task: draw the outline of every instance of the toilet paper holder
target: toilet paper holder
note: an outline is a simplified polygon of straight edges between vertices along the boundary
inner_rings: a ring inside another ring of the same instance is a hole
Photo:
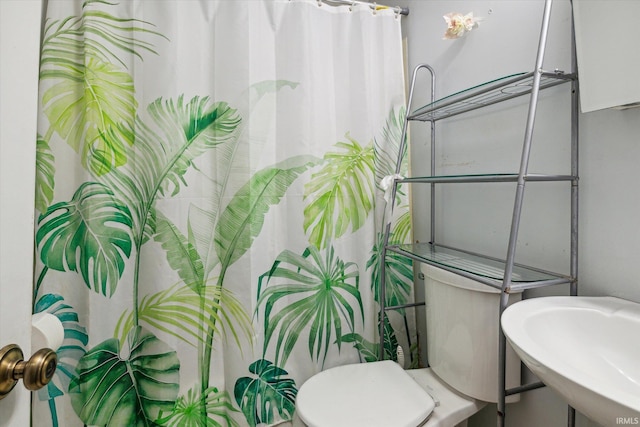
[[[18,381],[22,378],[25,388],[32,391],[40,389],[49,383],[53,376],[57,367],[57,356],[54,350],[47,348],[43,348],[35,352],[28,361],[24,361],[24,355],[20,347],[15,344],[11,344],[0,349],[0,400],[13,390]]]

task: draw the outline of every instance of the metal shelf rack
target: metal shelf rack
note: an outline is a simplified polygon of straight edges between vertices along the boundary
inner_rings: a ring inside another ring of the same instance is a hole
[[[572,70],[569,74],[556,70],[551,72],[542,70],[552,4],[552,0],[545,0],[544,10],[534,71],[515,74],[493,80],[453,94],[435,101],[435,70],[427,64],[418,65],[413,72],[407,106],[396,166],[396,174],[400,173],[407,142],[406,138],[409,121],[431,122],[431,176],[395,179],[389,204],[394,207],[398,185],[405,183],[413,184],[426,183],[431,185],[431,241],[427,243],[403,245],[391,245],[389,240],[392,223],[387,223],[382,251],[380,293],[380,354],[384,355],[384,317],[387,311],[416,305],[385,307],[386,252],[394,252],[419,262],[433,265],[501,290],[500,316],[508,304],[510,293],[535,288],[570,283],[570,295],[577,295],[578,191],[578,85],[576,69],[575,44],[572,40]],[[522,96],[529,96],[528,112],[519,168],[517,172],[507,173],[441,176],[436,174],[436,149],[435,126],[437,121],[513,99]],[[516,182],[516,186],[506,259],[500,259],[440,244],[435,242],[435,185],[440,184],[473,183]],[[569,275],[550,272],[516,263],[515,255],[526,183],[531,182],[567,182],[571,185],[570,254]],[[571,89],[571,171],[569,175],[529,174],[528,169],[539,91],[562,84],[567,84]],[[538,382],[506,390],[505,371],[506,339],[500,327],[500,372],[498,396],[498,427],[505,427],[505,397],[544,386]],[[411,110],[417,75],[421,71],[428,71],[431,77],[431,101],[428,105]],[[575,411],[569,407],[568,425],[575,426]]]

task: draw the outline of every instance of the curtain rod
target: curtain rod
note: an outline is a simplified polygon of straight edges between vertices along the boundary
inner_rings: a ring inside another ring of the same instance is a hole
[[[345,5],[349,5],[351,6],[360,4],[363,5],[367,5],[374,10],[385,9],[391,9],[395,10],[398,14],[407,16],[409,13],[409,8],[405,7],[387,6],[378,4],[374,2],[363,1],[355,0],[320,0],[323,2],[331,5],[336,4]]]

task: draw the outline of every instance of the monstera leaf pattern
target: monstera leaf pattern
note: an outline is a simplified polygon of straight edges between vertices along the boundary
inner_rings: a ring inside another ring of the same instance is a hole
[[[339,142],[335,145],[343,151],[328,153],[325,157],[326,164],[321,171],[314,174],[311,181],[305,185],[305,197],[311,200],[305,208],[305,231],[310,233],[309,242],[319,248],[324,248],[332,238],[337,238],[345,234],[350,226],[353,232],[358,230],[364,223],[373,206],[373,194],[374,190],[373,175],[374,153],[372,144],[363,147],[354,139],[347,136],[348,142]]]
[[[125,266],[125,260],[131,254],[132,244],[131,232],[132,220],[129,209],[114,197],[114,193],[108,188],[98,183],[87,182],[81,185],[70,202],[62,202],[52,205],[40,218],[38,222],[39,228],[36,235],[42,262],[49,268],[60,271],[72,271],[81,273],[86,286],[107,297],[114,293]]]
[[[132,127],[135,116],[137,105],[133,92],[133,81],[129,74],[119,70],[114,65],[90,58],[76,77],[62,80],[45,92],[42,99],[45,107],[44,111],[56,131],[85,159],[90,170],[97,175],[102,175],[115,167],[123,165],[126,161],[125,145],[132,145],[133,141],[127,132],[118,132],[117,138],[104,138],[103,135],[109,130],[118,129],[118,125]],[[105,102],[105,98],[112,101]]]
[[[175,351],[143,328],[138,327],[129,334],[126,348],[121,348],[118,340],[114,339],[108,340],[90,350],[80,361],[77,368],[78,376],[71,384],[69,388],[72,403],[76,412],[86,424],[113,426],[143,426],[152,424],[162,412],[171,410],[178,394],[180,364]]]
[[[273,423],[276,419],[276,413],[286,419],[291,419],[295,408],[295,399],[297,392],[293,379],[281,378],[289,373],[266,359],[261,359],[254,362],[249,367],[249,371],[256,377],[242,377],[237,380],[234,390],[235,399],[245,416],[248,423],[252,427],[262,423],[267,424]]]

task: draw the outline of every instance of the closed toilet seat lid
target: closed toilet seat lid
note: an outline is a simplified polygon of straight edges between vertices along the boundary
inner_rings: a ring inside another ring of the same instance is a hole
[[[421,424],[431,413],[434,407],[433,399],[399,365],[392,361],[375,362],[347,365],[328,369],[314,376],[302,385],[297,395],[296,408],[298,415],[305,424],[310,427],[415,427]]]

